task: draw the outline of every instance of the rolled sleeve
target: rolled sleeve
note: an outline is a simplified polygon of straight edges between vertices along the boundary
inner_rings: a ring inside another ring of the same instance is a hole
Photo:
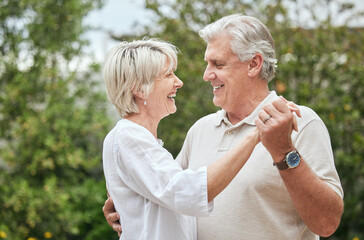
[[[183,174],[176,178],[182,178],[175,180],[182,182],[180,183],[186,182],[183,184],[176,184],[178,193],[176,200],[176,208],[180,210],[181,213],[188,215],[200,217],[209,216],[209,214],[213,209],[213,201],[207,202],[208,198],[207,193],[207,167],[202,167],[196,171],[193,171],[189,169],[183,171]],[[185,184],[192,184],[186,189]],[[195,194],[197,195],[191,196],[191,192],[197,193]]]

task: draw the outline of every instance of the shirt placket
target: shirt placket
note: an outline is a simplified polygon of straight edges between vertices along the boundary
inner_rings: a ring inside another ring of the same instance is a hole
[[[227,129],[226,129],[220,142],[218,148],[218,152],[222,152],[227,151],[230,149],[236,135],[237,131],[236,127],[231,127]]]

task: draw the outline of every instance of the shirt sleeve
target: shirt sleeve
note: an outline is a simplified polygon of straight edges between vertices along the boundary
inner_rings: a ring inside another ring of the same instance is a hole
[[[342,199],[343,197],[343,191],[338,174],[336,170],[335,165],[331,144],[330,137],[327,129],[322,120],[316,115],[312,120],[307,123],[300,132],[296,140],[295,145],[304,160],[311,168],[319,178],[329,185]]]
[[[133,127],[129,127],[118,131],[115,139],[114,148],[114,158],[117,162],[119,176],[133,191],[155,203],[180,213],[187,215],[200,217],[201,216],[208,216],[212,209],[212,205],[207,203],[207,168],[203,167],[195,171],[189,169],[185,170],[175,161],[170,153],[160,145],[150,133]]]

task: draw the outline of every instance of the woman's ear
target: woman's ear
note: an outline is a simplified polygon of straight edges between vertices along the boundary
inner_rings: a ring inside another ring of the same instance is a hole
[[[258,75],[259,75],[260,72],[263,65],[263,60],[264,60],[263,56],[259,53],[256,53],[256,54],[250,61],[248,75],[250,77],[254,77]]]
[[[130,91],[132,91],[133,95],[144,100],[145,99],[145,95],[143,91],[141,90],[136,90],[136,88],[134,88]]]

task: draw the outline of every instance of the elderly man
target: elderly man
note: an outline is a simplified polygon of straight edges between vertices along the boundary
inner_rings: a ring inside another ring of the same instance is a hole
[[[199,120],[192,126],[188,133],[181,151],[177,158],[183,167],[194,169],[211,164],[254,128],[256,127],[260,130],[261,143],[256,147],[247,163],[230,185],[214,200],[214,210],[210,217],[198,218],[198,236],[199,240],[228,239],[270,239],[274,240],[309,239],[319,239],[319,236],[328,236],[334,233],[339,224],[343,210],[343,192],[335,166],[328,132],[322,120],[309,108],[300,105],[302,118],[298,119],[298,131],[291,134],[293,117],[284,101],[276,101],[278,97],[274,91],[269,92],[268,83],[274,76],[276,62],[273,39],[267,27],[258,20],[252,17],[235,14],[221,19],[207,26],[199,32],[207,44],[205,59],[207,65],[203,78],[211,83],[214,95],[213,103],[222,109]],[[112,212],[112,203],[109,199],[105,204],[104,213],[110,225],[117,219],[117,214]],[[114,229],[120,227],[114,224]]]

